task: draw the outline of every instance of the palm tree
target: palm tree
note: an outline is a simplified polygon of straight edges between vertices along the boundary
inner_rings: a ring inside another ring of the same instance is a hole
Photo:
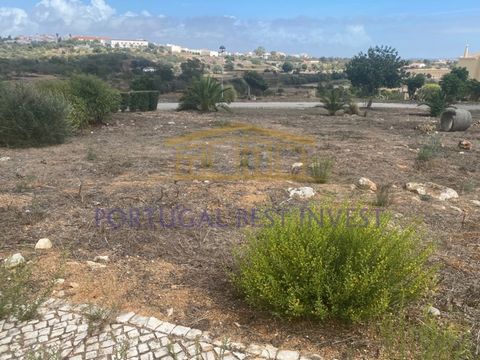
[[[181,98],[178,110],[180,111],[185,110],[196,110],[204,112],[217,111],[221,108],[224,109],[229,109],[226,103],[233,101],[232,90],[231,88],[222,89],[221,84],[215,79],[211,77],[196,78],[187,89]]]
[[[329,115],[333,116],[335,113],[343,108],[345,104],[345,98],[341,89],[331,89],[323,96],[321,98],[323,105],[324,108],[328,110]]]

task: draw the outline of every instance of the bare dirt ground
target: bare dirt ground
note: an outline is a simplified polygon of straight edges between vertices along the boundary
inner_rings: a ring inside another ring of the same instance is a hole
[[[475,125],[465,133],[439,133],[444,148],[440,156],[421,166],[416,161],[418,150],[431,137],[422,128],[435,122],[420,110],[385,109],[371,112],[367,118],[354,116],[332,117],[320,115],[320,109],[284,110],[237,110],[233,113],[201,114],[166,112],[115,115],[110,124],[74,138],[64,145],[38,149],[0,150],[0,156],[12,159],[0,162],[0,258],[19,251],[29,260],[35,260],[40,276],[57,272],[67,281],[54,293],[74,301],[115,305],[211,332],[216,336],[225,336],[237,341],[267,343],[280,347],[307,350],[332,358],[378,358],[378,343],[371,325],[350,326],[335,322],[285,321],[249,308],[234,291],[227,274],[232,267],[232,248],[242,243],[249,228],[236,227],[235,209],[272,208],[300,205],[302,200],[289,200],[287,188],[311,185],[317,193],[311,202],[342,201],[372,204],[376,194],[357,189],[354,184],[364,175],[378,184],[392,183],[394,200],[389,209],[399,221],[417,221],[429,238],[439,245],[433,260],[440,265],[439,287],[430,301],[440,310],[445,318],[479,331],[480,313],[480,208],[471,201],[480,199],[480,126]],[[107,222],[108,209],[167,209],[165,223],[170,218],[169,211],[179,206],[191,209],[191,216],[198,220],[207,212],[211,218],[199,220],[200,226],[160,226],[158,211],[151,222],[144,213],[137,222],[128,216],[123,225],[116,229],[111,226],[123,222],[119,211]],[[290,165],[315,156],[335,159],[335,165],[328,185],[314,184],[306,174],[290,177]],[[422,201],[419,196],[404,189],[405,182],[436,182],[457,190],[460,199],[443,202],[438,200]],[[35,254],[33,249],[37,239],[49,237],[54,244],[54,251]],[[111,260],[105,269],[91,270],[85,263],[99,255],[108,255]],[[472,151],[459,150],[457,143],[465,138],[473,143]],[[208,226],[219,210],[226,226]],[[480,113],[474,113],[474,119],[478,122]],[[272,165],[270,153],[277,156]],[[197,150],[203,146],[210,151]]]

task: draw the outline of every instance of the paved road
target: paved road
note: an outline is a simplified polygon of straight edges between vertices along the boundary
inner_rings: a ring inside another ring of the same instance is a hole
[[[312,108],[321,104],[317,102],[235,102],[229,105],[233,109],[299,109]],[[416,104],[396,103],[373,103],[372,108],[410,109],[418,108]],[[178,107],[178,103],[158,103],[158,110],[164,111],[169,110],[174,110]],[[457,105],[458,108],[469,110],[480,110],[480,103],[475,105]],[[364,106],[363,102],[358,105],[360,106]]]

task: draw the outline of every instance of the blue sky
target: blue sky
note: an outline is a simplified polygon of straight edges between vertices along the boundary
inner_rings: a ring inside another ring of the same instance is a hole
[[[470,43],[472,51],[480,51],[480,2],[468,0],[452,2],[426,0],[422,1],[400,1],[316,1],[298,0],[289,2],[248,0],[231,1],[221,0],[141,0],[131,1],[95,0],[0,0],[0,34],[4,36],[37,33],[47,33],[103,35],[114,37],[142,38],[161,43],[175,43],[194,48],[216,48],[223,43],[230,51],[248,51],[260,46],[273,50],[295,53],[304,52],[319,56],[350,56],[372,45],[385,44],[396,47],[402,56],[423,58],[456,57],[462,53],[466,42]]]

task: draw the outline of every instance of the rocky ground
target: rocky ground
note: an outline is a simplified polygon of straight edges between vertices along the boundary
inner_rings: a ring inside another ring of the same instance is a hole
[[[479,332],[480,312],[480,259],[479,126],[475,125],[465,133],[440,133],[441,151],[431,160],[418,162],[418,153],[435,132],[435,122],[420,110],[384,109],[371,112],[366,118],[357,116],[333,117],[323,116],[320,109],[290,110],[245,110],[205,115],[171,112],[115,115],[110,124],[85,133],[60,146],[37,149],[0,150],[0,257],[6,258],[17,252],[33,264],[40,282],[55,278],[64,280],[54,284],[52,295],[78,304],[90,303],[106,305],[198,329],[246,343],[268,343],[276,347],[309,351],[331,358],[341,358],[353,353],[358,358],[377,358],[379,346],[369,325],[350,326],[335,322],[320,324],[304,321],[285,321],[248,308],[235,292],[226,275],[232,266],[232,249],[243,242],[247,231],[253,227],[243,217],[239,226],[238,210],[294,208],[308,204],[319,205],[345,201],[373,206],[381,185],[391,185],[392,204],[387,207],[397,221],[416,221],[427,239],[439,245],[432,261],[440,265],[439,287],[430,300],[446,320],[463,324],[474,332]],[[334,160],[334,166],[328,184],[315,184],[308,172],[308,165],[314,158]],[[170,226],[172,209],[190,209],[187,218]],[[40,238],[49,238],[53,246],[50,250],[34,249]],[[465,139],[472,147],[458,146]],[[475,122],[480,119],[480,114],[474,113]],[[197,226],[186,226],[193,220]]]

